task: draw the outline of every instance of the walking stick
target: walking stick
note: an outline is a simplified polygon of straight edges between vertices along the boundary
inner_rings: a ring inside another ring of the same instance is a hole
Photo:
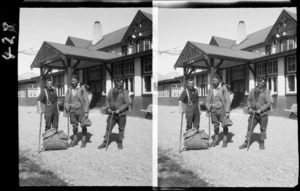
[[[253,124],[255,115],[255,111],[254,110],[251,122],[250,130],[248,139],[247,152],[249,149],[250,143],[250,139],[252,132]]]
[[[112,110],[112,113],[111,118],[109,131],[107,137],[108,135],[106,146],[106,152],[108,148],[109,138],[112,125],[112,121],[114,112]]]
[[[209,132],[209,141],[208,144],[209,142],[209,146],[210,148],[211,134],[211,128],[210,124],[211,120],[211,113],[209,109],[208,112],[208,116],[209,114],[208,118],[208,122]]]
[[[69,125],[70,117],[70,113],[68,110],[67,113],[68,111],[67,116],[67,137],[68,135],[67,142],[68,143],[67,147],[69,147]]]
[[[41,135],[42,121],[42,113],[40,113],[40,123],[39,132],[39,136],[38,149],[38,153],[40,153],[40,147]]]
[[[184,113],[181,113],[181,123],[180,132],[180,136],[179,149],[179,154],[181,151],[181,147],[182,133],[183,121],[183,117]]]

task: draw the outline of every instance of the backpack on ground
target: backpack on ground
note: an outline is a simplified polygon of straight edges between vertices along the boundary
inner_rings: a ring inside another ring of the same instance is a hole
[[[209,145],[209,135],[202,130],[198,131],[198,129],[193,128],[184,133],[184,145],[186,150],[195,150],[208,149]]]
[[[43,146],[45,150],[58,150],[67,149],[68,145],[67,140],[68,140],[68,136],[61,130],[58,130],[54,128],[53,128],[49,130],[48,130],[44,133],[43,134]]]

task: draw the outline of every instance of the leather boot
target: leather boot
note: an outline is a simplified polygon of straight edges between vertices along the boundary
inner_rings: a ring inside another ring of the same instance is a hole
[[[227,135],[223,135],[223,142],[222,146],[223,148],[227,147]]]
[[[123,149],[122,141],[118,141],[117,145],[118,143],[118,149]]]
[[[211,147],[215,147],[217,144],[219,140],[219,135],[217,134],[216,133],[213,141],[211,145]]]
[[[73,136],[73,139],[70,144],[69,147],[73,147],[77,145],[78,141],[78,135],[77,134]]]
[[[239,145],[239,149],[243,149],[247,148],[248,142],[246,140],[240,147]]]
[[[101,145],[98,146],[98,149],[101,149],[106,148],[106,141],[104,140]]]
[[[260,141],[259,146],[260,149],[263,150],[265,149],[264,142],[265,141]]]
[[[81,148],[87,147],[86,146],[86,136],[84,134],[82,137]]]

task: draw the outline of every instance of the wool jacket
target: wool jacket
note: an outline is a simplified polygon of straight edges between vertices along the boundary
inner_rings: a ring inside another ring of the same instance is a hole
[[[65,108],[67,104],[71,104],[71,108],[79,109],[81,106],[85,113],[88,113],[89,111],[89,103],[88,94],[84,86],[80,86],[80,85],[75,88],[76,91],[74,97],[72,94],[72,87],[68,88],[67,93],[66,91],[64,104]]]
[[[225,112],[229,113],[230,111],[231,104],[230,97],[228,90],[226,86],[221,84],[216,88],[213,87],[213,86],[209,89],[208,94],[206,98],[206,107],[209,107],[209,104],[213,104],[214,105],[213,108],[219,109],[222,107],[224,108]],[[216,91],[215,95],[214,96],[214,91]]]
[[[257,87],[252,89],[251,90],[248,97],[247,102],[248,109],[251,108],[255,111],[256,111],[259,109],[263,110],[262,111],[260,114],[260,116],[262,116],[267,115],[269,110],[270,110],[271,106],[271,102],[270,91],[266,89],[262,90],[264,91],[259,92],[259,90]],[[257,91],[258,95],[257,99],[255,98],[255,94]]]
[[[115,100],[113,94],[114,88],[113,88],[111,89],[110,89],[107,95],[106,100],[106,107],[111,109],[113,111],[119,110],[120,111],[119,116],[122,116],[126,114],[126,112],[129,108],[129,91],[127,90],[122,89],[122,90],[117,96]]]

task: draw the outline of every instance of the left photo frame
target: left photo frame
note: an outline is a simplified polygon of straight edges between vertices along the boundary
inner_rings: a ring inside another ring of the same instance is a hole
[[[153,90],[152,71],[152,8],[49,8],[20,7],[19,14],[18,61],[18,114],[19,186],[56,186],[42,169],[46,169],[53,172],[54,180],[61,186],[153,186],[152,181],[152,94]],[[35,174],[39,179],[33,176],[32,168],[27,165],[38,165],[39,167]]]

